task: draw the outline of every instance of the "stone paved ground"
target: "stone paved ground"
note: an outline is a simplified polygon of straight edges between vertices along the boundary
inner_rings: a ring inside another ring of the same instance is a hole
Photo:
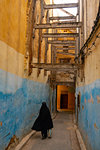
[[[71,112],[59,112],[56,117],[53,121],[54,123],[54,127],[52,131],[52,138],[50,139],[48,138],[44,140],[41,140],[41,134],[42,133],[38,132],[34,135],[31,138],[22,149],[23,150],[80,150],[79,144],[77,139],[74,127],[73,118],[73,116]]]

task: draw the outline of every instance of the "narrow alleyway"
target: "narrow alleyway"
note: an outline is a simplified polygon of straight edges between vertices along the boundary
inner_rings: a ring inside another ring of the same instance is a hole
[[[0,150],[20,150],[18,149],[27,150],[80,150],[81,146],[88,150],[100,150],[100,0],[0,0],[0,11],[1,9],[0,18]],[[30,131],[34,122],[44,101],[46,103],[50,111],[53,115],[57,112],[57,117],[53,120],[54,124],[54,128],[52,130],[52,138],[43,140],[40,132],[30,132]],[[77,123],[74,127],[74,118]],[[73,117],[73,112],[75,112],[75,117]]]
[[[28,142],[22,149],[23,150],[34,150],[32,149],[37,150],[80,150],[79,144],[77,139],[74,127],[73,118],[73,114],[70,112],[60,112],[60,114],[59,112],[54,120],[54,127],[52,131],[52,138],[50,139],[47,138],[46,140],[41,140],[41,136],[40,132],[38,132],[34,135],[31,138]]]

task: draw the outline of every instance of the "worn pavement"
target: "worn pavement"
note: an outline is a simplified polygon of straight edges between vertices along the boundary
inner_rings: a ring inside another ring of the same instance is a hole
[[[36,134],[32,136],[28,142],[26,144],[21,150],[80,150],[80,147],[77,139],[75,130],[73,120],[73,116],[72,112],[59,112],[56,117],[53,121],[54,125],[54,128],[52,130],[52,138],[50,139],[48,138],[44,140],[41,139],[41,134],[40,132],[36,132]]]

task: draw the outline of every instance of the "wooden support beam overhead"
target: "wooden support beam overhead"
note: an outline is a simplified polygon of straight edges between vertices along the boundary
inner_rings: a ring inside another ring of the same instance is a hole
[[[79,28],[83,25],[82,24],[81,22],[71,22],[67,21],[69,22],[65,22],[53,23],[41,24],[37,24],[35,27],[35,29],[48,29],[53,28],[51,29],[60,28],[65,28],[63,29],[69,28],[67,29],[72,28]]]
[[[57,70],[57,75],[59,73],[63,73],[75,75],[75,71],[73,70],[67,71],[69,70]]]
[[[75,49],[75,44],[51,44],[56,48],[60,48],[71,49]]]
[[[57,54],[68,55],[75,56],[75,54],[74,53],[70,53],[66,52],[68,53],[64,52],[57,52]]]
[[[73,14],[66,10],[62,8],[60,10],[70,16],[75,16]]]
[[[77,37],[80,35],[77,33],[45,33],[41,35],[43,36],[41,37],[46,38],[59,38],[70,37],[74,37],[72,38]]]
[[[65,8],[69,8],[78,7],[78,3],[68,3],[66,4],[54,4],[44,5],[44,9],[56,9]]]
[[[66,68],[68,69],[64,69],[56,68],[58,69],[52,68],[48,68],[44,69],[43,67],[44,70],[48,71],[57,72],[55,73],[60,72],[62,73],[63,71],[65,73],[66,71],[66,73],[71,71],[73,70]],[[74,72],[76,71],[75,69]],[[74,73],[73,72],[73,74],[74,74]]]
[[[57,82],[54,84],[59,85],[64,85],[72,87],[75,87],[75,83],[73,82]]]
[[[48,40],[48,44],[75,44],[77,42],[74,40]]]
[[[72,47],[64,48],[60,48],[56,47],[56,50],[75,50],[76,48],[77,47]]]
[[[55,47],[66,47],[71,46],[75,46],[75,43],[71,43],[65,44],[67,43],[61,44],[63,43],[59,44],[51,44]]]
[[[68,70],[64,69],[59,69],[61,68],[56,69],[50,68],[45,69],[43,70],[50,71],[54,71],[58,73],[58,72],[61,73],[65,73],[69,74],[67,73],[71,74],[75,74],[75,71],[73,69],[73,73],[71,69],[70,70],[66,69]]]
[[[76,64],[58,64],[60,63],[56,64],[58,63],[54,64],[48,63],[47,64],[43,63],[32,63],[31,67],[32,65],[32,68],[36,68],[49,70],[52,69],[50,70],[54,69],[58,69],[61,70],[59,69],[64,70],[73,70],[71,71],[76,70],[78,69],[78,65]]]
[[[63,20],[72,19],[76,19],[76,16],[60,16],[62,17],[57,16],[55,17],[49,17],[50,20]]]

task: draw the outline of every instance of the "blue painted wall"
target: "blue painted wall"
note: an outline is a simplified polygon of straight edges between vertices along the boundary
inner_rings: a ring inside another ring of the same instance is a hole
[[[100,79],[98,80],[97,80],[91,84],[90,84],[86,86],[77,88],[76,91],[76,98],[78,95],[80,91],[81,97],[81,101],[80,110],[78,110],[79,115],[78,116],[78,126],[84,140],[87,147],[87,150],[100,150]],[[77,103],[76,101],[76,105],[77,107]]]
[[[42,101],[46,101],[49,106],[50,88],[48,84],[44,84],[21,78],[15,75],[9,73],[2,70],[0,70],[0,150],[4,150],[7,146],[10,140],[13,136],[14,135],[16,135],[17,138],[19,138],[19,140],[24,136],[30,131],[34,121],[38,114],[39,110],[41,106]]]

